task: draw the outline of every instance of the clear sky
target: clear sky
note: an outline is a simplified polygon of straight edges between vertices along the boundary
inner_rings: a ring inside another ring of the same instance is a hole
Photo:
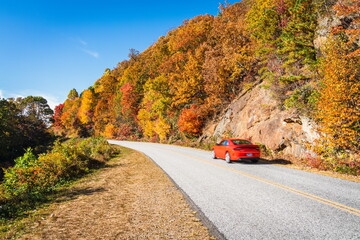
[[[216,15],[219,11],[218,6],[225,1],[217,0],[183,0],[177,1],[121,0],[0,0],[0,97],[3,98],[32,95],[45,97],[52,107],[64,101],[69,91],[73,88],[77,89],[79,93],[93,84],[103,73],[106,68],[112,69],[120,62],[128,58],[129,49],[133,48],[141,52],[155,42],[161,36],[182,24],[183,20],[192,18],[198,15],[207,14]],[[230,5],[238,1],[227,1]]]

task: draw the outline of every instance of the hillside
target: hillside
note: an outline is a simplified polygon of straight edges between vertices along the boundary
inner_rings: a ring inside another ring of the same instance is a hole
[[[342,171],[354,174],[360,172],[360,164],[356,157],[360,149],[360,80],[359,18],[360,2],[353,0],[327,1],[312,0],[248,0],[230,5],[222,5],[217,16],[205,15],[186,20],[182,25],[159,38],[157,42],[141,53],[131,48],[128,60],[121,62],[113,69],[107,69],[101,78],[79,95],[75,89],[71,90],[66,101],[55,108],[53,131],[59,135],[80,136],[102,135],[109,138],[122,139],[142,139],[165,142],[183,142],[196,141],[210,144],[223,136],[234,136],[252,139],[273,154],[281,154],[314,160],[316,167],[329,168],[336,166]]]

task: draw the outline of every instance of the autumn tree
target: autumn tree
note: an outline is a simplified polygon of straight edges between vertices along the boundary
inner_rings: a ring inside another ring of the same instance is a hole
[[[333,33],[328,42],[324,51],[325,56],[322,62],[322,70],[323,76],[320,89],[321,96],[318,102],[318,107],[317,116],[321,130],[324,134],[325,146],[335,149],[346,149],[360,152],[360,60],[360,51],[359,40],[360,30],[354,26],[360,21],[359,11],[360,7],[359,1],[340,1],[334,7],[340,17],[352,19],[353,24],[346,23],[333,29]]]
[[[53,123],[51,127],[55,135],[60,136],[65,135],[66,130],[61,120],[61,119],[63,112],[64,104],[60,104],[56,106],[55,106],[53,118]]]
[[[73,100],[79,97],[79,95],[76,89],[72,89],[72,91],[71,89],[67,97],[69,100]]]
[[[190,108],[186,108],[181,111],[178,122],[179,130],[190,136],[195,137],[199,136],[202,132],[202,130],[205,118],[201,108],[197,105],[191,105]]]
[[[60,127],[58,126],[62,126],[61,120],[61,116],[63,112],[64,104],[60,104],[56,106],[55,106],[53,119],[54,121],[54,125]]]
[[[118,90],[118,80],[112,73],[112,71],[109,71],[104,73],[104,74],[94,85],[94,91],[96,95],[97,99],[96,105],[95,103],[93,120],[94,124],[94,130],[96,135],[100,135],[104,130],[106,125],[115,122],[116,117],[114,109],[115,107],[115,97]]]
[[[121,100],[120,105],[121,103],[121,111],[123,115],[123,116],[128,117],[134,119],[137,113],[138,109],[138,103],[139,99],[135,90],[134,86],[133,86],[129,83],[125,83],[120,89],[121,94],[122,92]]]
[[[65,100],[64,105],[62,109],[62,113],[60,119],[60,121],[65,131],[64,132],[67,136],[75,137],[79,136],[80,126],[80,122],[78,116],[78,110],[80,106],[81,101],[75,89],[73,89],[69,92],[68,97],[69,98]]]
[[[246,3],[237,3],[231,6],[223,6],[221,9],[221,14],[214,20],[213,27],[207,42],[202,47],[205,54],[205,60],[203,65],[202,74],[204,78],[204,89],[207,96],[205,100],[206,108],[211,111],[218,109],[222,109],[224,105],[226,105],[242,90],[244,83],[253,82],[255,78],[252,77],[256,74],[256,60],[254,54],[253,46],[250,40],[250,35],[245,27],[245,18],[248,7]]]
[[[167,116],[167,111],[171,103],[171,96],[169,92],[169,82],[165,76],[162,75],[156,78],[148,80],[144,86],[145,95],[143,99],[141,104],[141,108],[138,114],[139,123],[143,130],[145,136],[152,139],[155,135],[159,136],[160,140],[165,140],[168,133],[169,133],[171,126],[166,120]]]
[[[92,89],[90,88],[91,89],[84,90],[81,95],[81,100],[80,107],[78,113],[78,117],[82,125],[83,124],[88,124],[92,122],[93,113],[95,101],[95,97]]]

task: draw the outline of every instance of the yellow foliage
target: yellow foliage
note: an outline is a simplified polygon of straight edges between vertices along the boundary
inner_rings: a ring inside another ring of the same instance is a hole
[[[201,98],[203,94],[203,88],[202,86],[204,81],[201,72],[202,66],[201,68],[202,63],[192,55],[190,55],[188,60],[181,74],[179,74],[179,78],[174,81],[171,87],[174,93],[174,101],[173,105],[176,106],[188,103],[192,101],[202,102]]]
[[[81,100],[81,104],[79,109],[78,114],[79,119],[82,124],[88,124],[91,120],[91,115],[90,113],[93,108],[94,101],[94,97],[92,91],[90,90],[86,90],[82,93]]]
[[[168,123],[164,117],[160,116],[157,120],[154,127],[155,127],[154,130],[158,135],[160,139],[160,141],[166,140],[169,133],[171,129],[171,125]]]
[[[116,126],[111,123],[110,123],[106,125],[103,134],[104,137],[112,139],[115,136],[116,132]]]
[[[148,138],[152,138],[154,135],[155,122],[151,119],[151,115],[150,112],[145,109],[140,109],[138,115],[139,125],[142,127],[144,136]]]
[[[360,81],[359,77],[360,71],[360,57],[352,54],[351,48],[339,38],[334,36],[328,44],[326,51],[326,57],[323,62],[323,73],[322,86],[320,90],[321,97],[318,102],[318,106],[317,116],[321,130],[325,135],[326,145],[332,148],[336,148],[349,149],[359,151],[360,145]]]
[[[247,18],[247,23],[249,31],[252,32],[252,36],[261,44],[273,43],[278,35],[278,29],[280,18],[275,9],[276,5],[276,0],[252,0],[252,5],[250,9],[246,14]]]

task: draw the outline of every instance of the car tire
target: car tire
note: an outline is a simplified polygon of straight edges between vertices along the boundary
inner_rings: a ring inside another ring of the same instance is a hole
[[[212,153],[213,159],[217,159],[215,151],[213,149]]]
[[[226,151],[225,160],[227,163],[231,163],[231,161],[230,154],[227,152]]]

